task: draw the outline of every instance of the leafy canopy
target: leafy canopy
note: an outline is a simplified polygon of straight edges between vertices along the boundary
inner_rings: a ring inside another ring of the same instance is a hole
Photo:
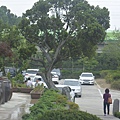
[[[41,56],[43,56],[38,58],[45,70],[50,72],[56,63],[60,62],[67,59],[71,57],[74,58],[78,58],[82,55],[84,55],[90,57],[94,55],[96,48],[96,44],[103,41],[105,36],[105,30],[109,28],[109,11],[105,7],[101,9],[99,6],[95,7],[94,6],[90,6],[86,0],[38,0],[40,1],[36,2],[32,8],[26,11],[27,12],[23,15],[23,19],[19,25],[22,34],[26,39],[28,41],[33,44],[34,44],[40,48]]]
[[[35,3],[32,9],[26,11],[26,14],[24,14],[23,19],[20,25],[21,31],[22,33],[28,41],[32,42],[41,47],[42,45],[48,52],[52,51],[54,54],[60,44],[61,51],[61,55],[65,57],[70,57],[68,56],[75,57],[81,55],[82,53],[90,57],[90,53],[95,51],[95,50],[94,46],[99,42],[104,40],[105,34],[105,30],[110,27],[109,26],[109,13],[107,9],[105,8],[102,9],[98,7],[100,6],[94,7],[95,6],[90,6],[87,1],[83,0],[60,0],[62,1],[54,0],[40,0],[36,3]]]

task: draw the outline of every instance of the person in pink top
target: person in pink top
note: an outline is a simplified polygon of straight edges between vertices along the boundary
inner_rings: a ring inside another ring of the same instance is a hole
[[[107,113],[109,116],[110,108],[110,104],[108,102],[108,98],[111,97],[111,94],[109,94],[109,89],[107,88],[106,87],[105,92],[103,95],[103,100],[104,98],[103,104],[104,110],[104,114],[106,117],[106,106],[107,108]]]

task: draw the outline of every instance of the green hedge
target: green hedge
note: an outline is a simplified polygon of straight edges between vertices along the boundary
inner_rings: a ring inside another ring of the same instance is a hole
[[[51,89],[47,89],[38,101],[39,102],[35,103],[31,108],[30,106],[30,114],[26,114],[22,116],[22,120],[100,120],[100,119],[93,115],[85,112],[79,111],[79,106],[73,102],[68,101],[67,97],[63,95],[62,95],[57,91]]]
[[[45,113],[40,117],[39,116],[37,120],[101,120],[101,119],[94,115],[81,111],[71,110],[72,109],[68,110],[55,110],[49,111]]]
[[[67,97],[64,95],[62,95],[57,91],[50,89],[49,89],[45,91],[43,95],[38,101],[38,102],[31,107],[30,108],[30,114],[26,114],[22,116],[23,120],[36,120],[38,116],[41,116],[46,112],[50,110],[58,109],[62,109],[61,110],[70,108],[71,109],[78,110],[79,108],[80,107],[76,104],[68,101]]]

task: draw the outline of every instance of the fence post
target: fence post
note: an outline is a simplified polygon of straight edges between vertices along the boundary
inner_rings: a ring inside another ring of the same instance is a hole
[[[119,112],[119,100],[117,99],[115,99],[113,103],[113,114],[114,116],[115,112]]]

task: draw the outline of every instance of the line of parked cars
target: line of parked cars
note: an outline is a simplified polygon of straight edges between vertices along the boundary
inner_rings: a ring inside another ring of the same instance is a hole
[[[54,71],[51,72],[52,76],[52,80],[55,84],[56,87],[61,91],[63,90],[61,89],[68,86],[69,88],[70,86],[71,92],[70,91],[71,97],[71,101],[75,101],[75,97],[81,97],[82,95],[82,86],[83,84],[87,84],[94,85],[94,81],[95,77],[92,73],[88,72],[83,72],[79,77],[79,79],[65,79],[63,80],[63,84],[59,84],[59,82],[60,76]],[[37,79],[40,78],[42,82],[43,82],[45,83],[43,79],[40,75],[36,75],[39,71],[39,69],[27,69],[26,73],[25,74],[25,80],[29,78],[27,77],[30,77],[33,84],[33,86],[34,86]],[[43,85],[47,87],[47,85],[45,84]]]
[[[82,85],[86,84],[87,85],[94,85],[94,81],[95,77],[93,74],[94,73],[88,72],[84,72],[80,74],[82,75],[79,76],[79,79],[65,79],[63,80],[63,84],[61,85],[56,85],[56,88],[57,86],[60,90],[61,89],[66,86],[69,86],[72,90],[74,93],[73,97],[72,95],[71,98],[80,97],[82,96]]]
[[[36,78],[40,78],[43,82],[44,81],[41,75],[38,75],[39,71],[39,69],[27,69],[26,71],[22,71],[22,75],[24,76],[24,81],[26,81],[29,77],[33,83],[34,86],[34,82],[36,81]],[[60,69],[53,69],[51,72],[52,77],[52,81],[56,84],[58,84],[60,79],[61,79],[61,74]]]

